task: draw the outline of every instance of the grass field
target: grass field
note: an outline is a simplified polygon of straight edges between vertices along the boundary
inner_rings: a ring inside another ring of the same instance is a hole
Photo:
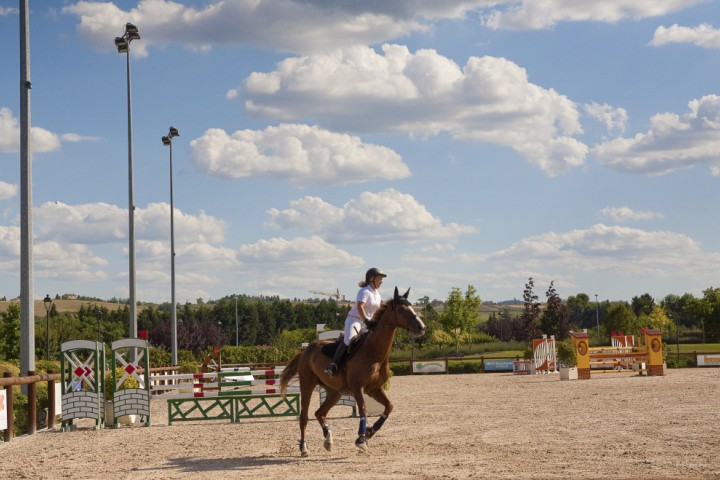
[[[67,300],[60,299],[52,301],[58,313],[77,312],[82,305],[95,305],[99,307],[103,307],[109,310],[116,310],[120,309],[124,306],[123,304],[102,302],[79,300]],[[35,300],[34,304],[35,314],[37,316],[44,316],[46,311],[42,300]],[[0,301],[0,312],[6,312],[10,304],[20,302],[16,300],[11,301]]]

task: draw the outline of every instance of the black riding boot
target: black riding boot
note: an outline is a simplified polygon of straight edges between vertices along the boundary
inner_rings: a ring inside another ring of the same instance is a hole
[[[326,368],[325,372],[327,375],[332,376],[337,372],[339,363],[342,359],[345,352],[346,348],[344,341],[340,341],[337,349],[334,355],[332,363]]]

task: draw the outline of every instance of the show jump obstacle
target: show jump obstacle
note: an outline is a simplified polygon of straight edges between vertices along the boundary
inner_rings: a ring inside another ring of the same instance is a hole
[[[655,329],[645,328],[640,331],[640,345],[635,347],[631,336],[621,335],[613,335],[611,347],[589,347],[589,335],[585,332],[571,332],[570,335],[576,352],[577,360],[578,379],[591,379],[591,374],[600,373],[630,373],[635,372],[641,375],[645,373],[649,376],[664,376],[663,349],[661,332]]]
[[[555,337],[553,334],[548,339],[547,335],[543,335],[541,339],[532,339],[533,358],[520,360],[513,362],[513,374],[518,375],[526,375],[542,373],[546,374],[557,372],[557,361]]]

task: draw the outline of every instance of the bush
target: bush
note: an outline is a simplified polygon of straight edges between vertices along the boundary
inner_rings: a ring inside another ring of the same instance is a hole
[[[395,376],[409,375],[412,374],[412,370],[411,366],[409,362],[404,362],[400,363],[394,363],[390,365],[391,372]]]
[[[678,358],[677,356],[672,355],[668,355],[665,360],[668,368],[685,368],[696,367],[696,360],[693,356],[682,355]]]
[[[115,389],[115,384],[114,386],[112,371],[108,371],[105,375],[105,400],[112,400]],[[139,381],[134,377],[128,375],[118,390],[139,388]],[[115,375],[117,379],[120,379],[125,373],[122,367],[117,367]]]
[[[574,345],[569,342],[564,341],[562,342],[556,342],[557,356],[557,360],[565,366],[570,367],[575,367],[577,364],[577,358],[576,351]]]
[[[449,373],[453,374],[466,373],[483,373],[483,368],[482,361],[478,360],[469,360],[465,361],[448,361],[448,369]]]

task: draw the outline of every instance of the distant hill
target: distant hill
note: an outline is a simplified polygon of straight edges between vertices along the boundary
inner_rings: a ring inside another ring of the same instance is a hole
[[[124,304],[101,302],[103,301],[73,300],[67,300],[60,299],[52,301],[58,313],[73,312],[77,312],[82,305],[95,305],[99,307],[103,307],[109,310],[118,310],[123,308]],[[35,300],[34,304],[35,316],[44,316],[46,313],[46,309],[42,300]],[[19,300],[15,299],[10,301],[0,301],[0,312],[6,312],[11,303],[15,303],[20,304]],[[142,308],[138,305],[138,311]]]

